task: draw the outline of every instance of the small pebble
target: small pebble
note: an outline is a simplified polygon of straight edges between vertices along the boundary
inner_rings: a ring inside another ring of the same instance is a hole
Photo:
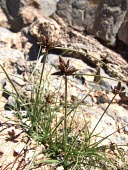
[[[120,140],[126,140],[126,137],[124,136],[119,137],[122,139]]]
[[[128,133],[128,126],[127,126],[125,127],[124,128],[124,132]]]

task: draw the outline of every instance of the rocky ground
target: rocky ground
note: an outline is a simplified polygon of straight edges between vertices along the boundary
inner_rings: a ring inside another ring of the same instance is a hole
[[[128,65],[126,60],[119,54],[111,50],[104,46],[91,36],[89,35],[84,35],[71,27],[67,26],[65,22],[57,14],[53,14],[50,18],[45,18],[38,14],[38,19],[30,21],[30,16],[25,14],[24,19],[27,23],[27,24],[22,23],[23,28],[15,32],[10,30],[8,25],[3,22],[4,24],[0,26],[0,63],[4,68],[21,96],[25,99],[30,97],[33,85],[28,81],[30,76],[37,61],[37,58],[39,47],[36,42],[40,33],[45,36],[49,36],[52,41],[56,41],[59,44],[58,49],[49,51],[49,53],[46,64],[46,73],[49,72],[50,84],[50,91],[52,92],[58,89],[64,83],[62,78],[58,76],[50,76],[50,74],[58,70],[58,57],[62,52],[65,60],[70,59],[70,63],[76,68],[78,69],[77,73],[86,74],[81,76],[68,76],[68,103],[72,102],[79,101],[88,93],[90,94],[84,100],[76,115],[76,121],[78,119],[81,125],[84,123],[83,118],[83,114],[89,123],[89,130],[91,131],[95,126],[101,116],[112,99],[114,95],[111,88],[117,85],[120,80],[124,88],[122,94],[116,96],[116,97],[110,106],[96,129],[96,133],[100,133],[104,137],[116,131],[118,131],[108,138],[104,143],[113,143],[124,146],[121,147],[126,151],[126,158],[127,160],[128,147],[127,149],[128,141]],[[14,91],[11,85],[0,66],[0,134],[1,138],[0,143],[0,167],[2,170],[7,169],[18,169],[29,162],[31,160],[31,156],[33,152],[33,148],[27,148],[26,143],[25,135],[19,127],[13,121],[18,121],[13,111],[9,111],[8,107],[14,108],[16,103],[15,98],[3,91],[9,91],[13,93]],[[26,157],[20,157],[16,162],[16,157],[25,145],[26,151]],[[38,77],[41,72],[42,63],[40,63],[36,71]],[[91,75],[103,76],[101,83],[99,85],[96,76],[88,76]],[[59,47],[75,49],[72,51],[66,51],[64,54],[64,50],[60,49]],[[64,88],[61,88],[59,101],[64,94]],[[52,167],[44,165],[42,169],[53,169],[56,167]],[[38,10],[38,2],[35,0],[36,6]],[[37,159],[45,158],[45,155],[41,155],[42,157]],[[28,7],[24,10],[27,14]],[[32,143],[29,147],[36,145]],[[4,15],[4,20],[8,19]],[[75,50],[81,51],[79,53],[75,51]],[[37,15],[37,11],[33,14]],[[48,85],[46,83],[46,90]],[[90,93],[89,92],[92,88],[93,89]],[[38,170],[38,167],[34,168]]]

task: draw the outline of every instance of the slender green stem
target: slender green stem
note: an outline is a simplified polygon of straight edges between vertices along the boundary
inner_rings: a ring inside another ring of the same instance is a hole
[[[47,55],[48,57],[48,51],[46,51],[46,53],[44,55],[44,60],[41,73],[40,80],[37,92],[36,98],[36,102],[35,105],[36,103],[35,107],[34,112],[36,111],[36,107],[39,99],[40,92],[42,81],[44,71]]]
[[[40,111],[40,108],[38,107],[40,102],[40,96],[41,92],[40,94],[41,90],[42,80],[44,72],[45,65],[47,56],[48,55],[48,51],[47,50],[43,57],[44,60],[43,63],[41,74],[38,87],[36,94],[36,97],[33,111],[32,124],[32,128],[35,129],[35,128],[37,129],[39,128],[35,125],[38,123]]]
[[[70,110],[67,114],[67,116],[71,114],[77,107],[78,109],[78,105],[79,107],[82,102],[83,100],[84,102],[84,100],[93,90],[93,88],[89,90],[89,91],[77,105]],[[60,120],[56,125],[56,126],[53,130],[52,134],[54,134],[55,131],[64,120],[64,115]]]
[[[44,59],[42,69],[40,80],[38,92],[40,91],[42,80],[45,66],[47,55],[48,57],[48,51],[46,51],[46,53],[44,55]]]
[[[4,72],[6,76],[14,90],[18,98],[20,97],[19,94],[19,93],[16,88],[14,84],[6,71],[2,65],[0,63],[0,66]]]
[[[64,122],[64,141],[65,155],[65,164],[67,167],[67,159],[66,155],[67,149],[67,76],[65,75],[64,79],[65,77],[65,109]]]
[[[57,146],[58,136],[57,130],[56,128],[55,137],[55,146]],[[57,123],[57,114],[56,116],[56,125]],[[52,134],[51,133],[51,135],[52,135]],[[56,151],[57,151],[57,150],[56,149]]]
[[[91,136],[94,132],[101,120],[105,114],[111,104],[115,98],[116,96],[116,94],[115,94],[110,102],[104,111],[97,123],[93,129],[90,135],[91,138]]]
[[[95,77],[93,76],[103,78],[110,80],[117,81],[115,82],[119,81],[116,79],[104,76],[100,76],[95,74],[88,74],[80,73],[82,74],[78,73],[73,74],[71,75],[78,76],[91,76]]]
[[[36,156],[37,152],[37,148],[39,144],[38,145],[38,141],[36,144],[36,148],[33,155],[31,159],[31,161],[25,169],[26,170],[30,170],[32,167],[34,163]]]
[[[42,51],[42,46],[40,46],[39,49],[37,57],[37,61],[39,59]]]
[[[39,66],[39,65],[41,62],[45,54],[44,53],[41,57],[42,47],[40,46],[37,58],[37,62],[31,74],[30,79],[31,79],[35,72]]]

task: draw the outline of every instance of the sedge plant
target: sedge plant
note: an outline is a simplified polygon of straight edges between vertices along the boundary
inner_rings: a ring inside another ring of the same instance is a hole
[[[105,170],[109,169],[113,169],[116,167],[115,163],[111,157],[115,151],[114,158],[119,158],[124,161],[122,152],[117,145],[113,144],[109,145],[102,145],[102,142],[112,135],[118,131],[116,131],[109,135],[103,138],[98,141],[93,143],[93,138],[99,138],[100,134],[95,134],[95,131],[101,120],[110,106],[117,94],[121,93],[121,83],[118,83],[117,87],[113,90],[114,96],[110,102],[101,116],[99,120],[92,131],[90,131],[89,126],[89,122],[87,122],[85,116],[83,115],[84,124],[82,128],[79,128],[79,124],[77,123],[75,118],[77,110],[84,100],[91,92],[93,88],[89,90],[89,93],[82,98],[81,101],[74,103],[68,103],[68,76],[72,76],[75,75],[80,76],[75,72],[79,69],[70,66],[70,61],[65,61],[60,55],[59,58],[58,72],[52,73],[51,77],[57,76],[61,77],[64,81],[64,97],[62,103],[59,103],[57,99],[60,93],[61,87],[57,90],[54,93],[45,89],[45,84],[47,83],[48,77],[45,77],[45,69],[47,56],[50,49],[61,49],[61,47],[55,47],[59,45],[48,37],[41,36],[38,43],[40,46],[37,63],[30,77],[31,82],[31,77],[35,76],[35,72],[40,62],[43,60],[42,69],[40,77],[38,83],[33,86],[33,90],[29,101],[25,101],[19,94],[8,74],[2,66],[3,72],[5,73],[15,92],[12,97],[15,97],[18,107],[14,109],[19,119],[21,120],[21,124],[24,130],[28,135],[28,137],[36,141],[37,145],[43,144],[45,148],[45,152],[47,155],[47,159],[39,161],[38,165],[46,163],[51,164],[56,164],[56,166],[62,166],[64,170],[81,170],[84,168],[88,170],[92,170],[97,168]],[[32,168],[36,155],[34,154],[31,164],[27,166],[27,170]],[[24,122],[24,118],[21,113],[22,107],[26,112],[27,118]],[[57,114],[61,112],[65,113],[60,117]],[[43,50],[43,56],[41,54]]]

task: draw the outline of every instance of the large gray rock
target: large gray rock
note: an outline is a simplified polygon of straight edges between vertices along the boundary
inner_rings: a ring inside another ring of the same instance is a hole
[[[128,44],[127,25],[127,18],[128,18],[126,14],[128,10],[128,0],[114,0],[116,1],[98,0],[62,0],[58,2],[57,9],[56,13],[66,21],[70,26],[74,28],[82,31],[85,30],[89,33],[94,35],[96,37],[103,40],[109,44],[114,45],[115,43],[118,32],[119,32],[119,39]],[[125,17],[125,22],[124,20]]]
[[[20,31],[23,27],[27,25],[33,21],[37,15],[37,12],[35,11],[39,10],[40,5],[38,0],[33,0],[33,2],[32,2],[29,0],[0,0],[0,7],[5,15],[7,19],[8,24],[12,30],[16,32]],[[3,25],[5,25],[4,22]]]
[[[44,17],[47,17],[54,13],[56,10],[56,8],[57,0],[40,0],[41,2],[41,9],[42,7]]]
[[[118,38],[126,44],[128,45],[128,13],[127,11],[124,21],[121,26],[118,33]]]
[[[0,0],[0,15],[5,18],[4,19],[0,19],[0,25],[3,26],[9,27],[15,32],[17,32],[21,30],[22,28],[27,26],[33,22],[36,18],[42,17],[46,16],[45,17],[49,16],[53,13],[55,12],[56,8],[57,1],[55,0],[31,0]]]
[[[106,41],[112,45],[115,43],[116,35],[117,35],[123,21],[127,11],[128,10],[127,5],[128,0],[123,0],[113,1],[115,2],[110,1],[102,0],[98,8],[95,13],[94,21],[89,24],[91,25],[87,25],[87,32],[88,32],[105,41]]]
[[[56,13],[61,17],[62,17],[64,21],[65,21],[71,26],[80,30],[85,30],[86,27],[90,25],[93,21],[95,16],[96,11],[100,4],[100,1],[88,0],[61,0],[57,5],[57,9]]]

